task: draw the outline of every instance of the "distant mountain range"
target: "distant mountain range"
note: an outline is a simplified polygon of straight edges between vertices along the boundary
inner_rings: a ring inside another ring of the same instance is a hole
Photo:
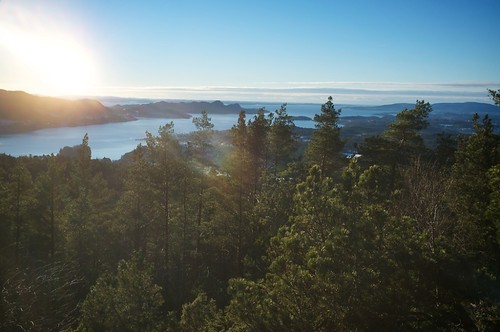
[[[163,101],[138,105],[116,105],[108,108],[98,101],[93,99],[70,100],[58,98],[33,95],[20,91],[9,91],[0,89],[0,134],[9,134],[30,131],[45,128],[78,126],[135,120],[138,117],[179,118],[190,118],[192,114],[201,113],[204,109],[210,114],[237,114],[244,109],[238,104],[226,105],[219,101],[210,102],[167,102]],[[245,110],[251,114],[253,110]]]
[[[474,102],[466,102],[464,103],[437,103],[432,105],[434,113],[445,114],[462,114],[466,115],[475,113],[482,114],[489,114],[495,117],[500,114],[500,107],[490,104]]]
[[[8,91],[0,89],[0,134],[37,130],[43,128],[87,125],[114,122],[127,121],[131,119],[125,115],[119,114],[104,106],[98,101],[89,99],[73,100],[32,95],[21,91]]]
[[[171,102],[162,101],[153,103],[134,105],[117,105],[110,108],[114,110],[124,112],[136,117],[145,117],[184,118],[190,118],[192,114],[198,114],[204,111],[210,114],[237,114],[241,111],[245,111],[249,113],[255,112],[252,110],[243,109],[239,104],[224,105],[221,101],[207,102]]]
[[[462,103],[438,103],[432,104],[432,110],[431,116],[445,115],[447,114],[472,116],[474,113],[483,114],[489,114],[495,116],[496,114],[500,114],[500,107],[490,104],[474,102],[464,102]],[[372,106],[344,105],[340,107],[344,112],[353,109],[358,111],[363,110],[370,114],[396,114],[405,109],[413,109],[416,104],[404,103],[397,103],[388,105]]]
[[[109,107],[94,99],[69,100],[65,99],[32,95],[21,91],[8,91],[0,89],[0,134],[8,134],[35,130],[44,128],[78,126],[128,121],[134,120],[139,117],[160,118],[189,118],[194,114],[198,114],[205,110],[210,114],[238,114],[241,110],[250,113],[255,113],[256,109],[245,109],[237,103],[226,105],[220,101],[208,102],[171,102],[163,101],[140,104],[117,105]],[[472,102],[464,103],[439,103],[433,104],[433,111],[430,117],[471,117],[473,113],[489,114],[494,118],[500,118],[500,107],[489,104]],[[364,106],[346,105],[342,106],[343,111],[353,109],[366,111],[366,115],[381,114],[395,114],[406,108],[411,109],[415,104],[395,104],[376,106]],[[311,118],[304,116],[295,116],[295,120],[307,120]]]

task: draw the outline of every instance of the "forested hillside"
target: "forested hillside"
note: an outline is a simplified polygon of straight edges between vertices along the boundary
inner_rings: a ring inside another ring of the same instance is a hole
[[[140,117],[180,119],[189,119],[192,114],[197,114],[205,111],[211,114],[237,114],[241,111],[254,114],[257,110],[251,109],[244,109],[238,104],[225,105],[221,101],[207,102],[168,102],[164,101],[141,104],[105,106],[96,99],[83,99],[73,100],[51,97],[34,95],[21,91],[9,91],[0,89],[0,135],[33,131],[44,128],[70,127],[117,122],[133,121]]]
[[[132,116],[143,117],[176,118],[190,118],[192,114],[198,114],[205,111],[211,114],[237,114],[241,111],[252,112],[253,114],[256,110],[245,110],[238,104],[234,104],[224,105],[221,101],[207,102],[172,102],[160,101],[158,102],[151,102],[146,104],[128,105],[116,105],[111,108],[117,111],[117,112],[126,113]]]
[[[46,128],[70,126],[79,126],[93,124],[99,124],[111,122],[129,121],[132,118],[127,114],[115,111],[102,105],[99,101],[90,99],[70,100],[58,98],[32,95],[22,91],[9,91],[0,89],[0,134],[6,134],[37,130],[41,128]]]
[[[340,137],[339,114],[330,96],[314,118],[316,128],[309,142],[300,141],[284,105],[273,113],[259,112],[248,119],[243,111],[227,137],[223,162],[213,160],[219,145],[208,113],[193,119],[198,130],[190,135],[187,144],[181,144],[171,122],[160,127],[157,133],[146,133],[146,140],[129,157],[119,162],[92,159],[87,135],[71,154],[15,158],[0,154],[0,330],[7,331],[347,331],[355,330],[434,331],[496,331],[500,329],[500,138],[487,114],[475,115],[472,120],[473,134],[456,138],[444,135],[436,136],[433,150],[425,145],[420,132],[427,127],[432,107],[423,100],[399,112],[383,133],[365,139],[355,156],[348,158],[341,154],[346,143]]]

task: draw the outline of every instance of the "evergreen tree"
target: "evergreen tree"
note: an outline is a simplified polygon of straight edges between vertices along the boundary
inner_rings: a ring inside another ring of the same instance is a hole
[[[345,142],[340,139],[340,128],[338,124],[341,110],[336,110],[333,103],[333,98],[330,96],[325,104],[322,105],[321,109],[321,113],[314,116],[315,125],[316,129],[313,134],[310,142],[307,148],[306,155],[311,163],[319,165],[321,173],[325,176],[331,176],[335,170],[340,168],[341,153],[344,146]]]
[[[422,137],[421,138],[420,131],[426,128],[429,124],[427,119],[432,109],[429,103],[417,100],[414,109],[404,109],[396,115],[396,120],[388,125],[389,127],[382,135],[373,137],[367,138],[364,143],[360,146],[359,151],[363,156],[364,162],[373,164],[388,165],[392,167],[393,177],[395,174],[396,165],[406,165],[410,163],[412,159],[418,158],[426,152]]]
[[[84,135],[81,145],[76,148],[77,155],[70,160],[69,168],[68,195],[63,218],[63,231],[65,235],[66,246],[65,254],[67,259],[76,261],[89,287],[108,263],[109,252],[112,248],[108,245],[111,234],[114,194],[109,188],[108,184],[101,173],[95,173],[92,168],[91,151],[88,142],[88,135]],[[83,287],[82,292],[87,291]]]
[[[144,155],[145,149],[141,144],[133,151],[133,162],[129,165],[127,175],[124,181],[124,190],[117,204],[117,221],[114,231],[120,234],[120,246],[123,246],[123,251],[124,255],[128,254],[130,249],[143,252],[147,256],[153,254],[148,251],[150,242],[154,237],[154,229],[152,223],[154,216],[155,207],[154,200],[155,196],[154,187],[150,176],[152,167],[151,163],[146,160]]]
[[[162,284],[165,292],[171,290],[169,286],[171,253],[172,245],[171,241],[172,237],[172,226],[174,219],[175,210],[174,205],[178,190],[181,183],[180,171],[184,168],[184,163],[179,142],[174,136],[173,121],[159,128],[157,137],[146,131],[146,153],[151,162],[150,175],[150,180],[153,185],[154,194],[155,214],[153,231],[155,235],[156,256],[155,261],[158,267],[162,267],[157,271],[161,274]]]
[[[213,124],[208,116],[206,111],[202,111],[201,117],[197,117],[193,118],[193,122],[195,125],[197,130],[194,134],[193,148],[195,159],[199,161],[203,165],[210,165],[211,162],[209,157],[212,147],[211,139],[213,135]],[[198,252],[199,248],[201,224],[203,215],[205,189],[205,170],[202,169],[198,171],[199,186],[197,222],[198,234],[196,249]]]
[[[235,203],[231,210],[236,224],[234,237],[235,239],[235,249],[236,253],[235,257],[237,274],[241,274],[242,270],[244,235],[248,220],[247,216],[250,209],[251,195],[254,183],[254,179],[252,175],[257,171],[251,168],[251,158],[248,149],[248,128],[245,120],[246,118],[245,112],[241,111],[239,115],[237,124],[231,128],[230,135],[232,146],[232,150],[228,162],[228,172],[231,177],[231,188],[226,191],[230,191],[231,199]]]
[[[272,160],[272,166],[275,176],[278,171],[283,170],[287,164],[287,163],[291,161],[297,146],[297,135],[294,133],[295,125],[292,117],[286,113],[286,104],[283,104],[280,109],[275,111],[274,115],[271,120],[270,134],[269,140],[270,152]]]
[[[217,316],[217,309],[215,301],[212,299],[208,299],[206,293],[199,293],[197,297],[192,301],[194,302],[184,304],[182,308],[182,313],[180,321],[180,331],[190,332],[213,331],[218,330],[214,323]]]
[[[498,276],[500,272],[500,244],[498,240],[499,226],[498,217],[495,213],[496,188],[491,185],[497,182],[495,174],[500,162],[500,142],[499,135],[495,134],[491,119],[486,114],[480,122],[477,113],[473,118],[474,134],[461,139],[456,154],[456,161],[452,169],[453,188],[450,192],[451,206],[456,215],[456,225],[452,240],[456,255],[455,259],[459,262],[454,268],[454,274],[452,280],[457,284],[456,291],[463,300],[462,310],[467,312],[466,316],[477,326],[494,326],[498,329],[498,324],[493,317],[498,316],[499,312],[498,290],[500,286]]]
[[[135,253],[129,261],[122,260],[119,264],[116,275],[106,273],[99,278],[91,289],[82,306],[82,319],[79,330],[88,331],[159,331],[163,329],[165,320],[161,310],[164,302],[161,293],[161,287],[154,283],[152,275],[152,267],[146,263],[139,255]]]
[[[12,235],[11,239],[11,248],[14,248],[14,261],[15,265],[19,264],[23,255],[29,252],[28,240],[30,235],[29,232],[30,215],[32,212],[32,206],[34,202],[33,195],[33,185],[31,173],[27,169],[22,161],[18,159],[15,166],[12,171],[7,188],[7,201],[9,205],[8,214],[11,227],[10,231]]]
[[[48,165],[48,169],[37,177],[35,185],[36,189],[37,207],[37,216],[41,222],[38,227],[42,237],[48,238],[48,245],[43,248],[38,248],[42,252],[47,252],[53,262],[55,258],[56,248],[56,242],[61,242],[62,238],[61,219],[64,207],[63,201],[65,190],[63,183],[61,167],[58,164],[55,156],[50,156],[47,161]]]
[[[478,114],[473,117],[474,134],[463,138],[460,142],[455,156],[456,160],[452,173],[454,184],[454,189],[452,193],[454,207],[460,222],[461,234],[458,238],[462,240],[463,250],[469,254],[479,251],[490,251],[496,239],[496,231],[493,220],[491,220],[485,215],[489,201],[491,191],[489,186],[488,171],[500,163],[500,144],[499,136],[495,134],[492,120],[486,115],[480,123]]]
[[[488,89],[488,94],[489,92],[490,97],[496,105],[500,105],[500,89],[496,91],[491,89]]]
[[[195,158],[203,164],[210,164],[210,153],[213,146],[211,141],[213,134],[213,129],[214,125],[211,120],[206,111],[202,111],[201,116],[199,117],[194,117],[192,120],[196,128],[196,131],[192,135],[193,140],[192,145],[192,149],[194,153]]]
[[[264,278],[256,281],[237,279],[231,281],[229,291],[233,297],[226,311],[226,317],[231,323],[233,329],[256,330],[326,331],[340,329],[353,329],[356,323],[363,326],[359,319],[370,319],[357,312],[363,312],[362,308],[374,300],[373,287],[376,282],[377,272],[371,269],[364,269],[376,255],[370,252],[369,239],[363,239],[356,229],[355,219],[360,218],[359,211],[346,211],[340,199],[338,190],[329,177],[322,178],[320,169],[318,165],[312,167],[306,181],[298,185],[295,197],[295,214],[290,225],[282,228],[272,242],[269,249],[270,263],[268,271]]]
[[[437,136],[436,148],[435,146],[433,153],[434,154],[433,159],[446,170],[451,170],[451,166],[455,163],[455,152],[457,148],[458,141],[456,137],[452,137],[451,135],[447,135],[443,133],[439,133]]]
[[[269,158],[269,139],[271,118],[266,118],[264,111],[264,109],[260,109],[256,115],[248,123],[248,129],[247,133],[246,148],[248,152],[251,182],[252,192],[252,196],[255,202],[255,197],[260,189],[260,179],[263,171],[268,168]]]
[[[394,143],[395,148],[396,158],[399,160],[408,162],[409,158],[423,153],[425,149],[422,138],[419,133],[422,130],[428,127],[429,123],[427,119],[432,109],[431,105],[427,102],[416,100],[415,108],[410,110],[406,109],[403,110],[396,115],[396,121],[389,124],[389,129],[384,132],[384,136]]]
[[[80,146],[64,149],[57,157],[11,157],[0,154],[0,330],[81,330],[263,331],[398,330],[424,331],[459,330],[498,330],[500,255],[500,139],[489,116],[473,118],[474,134],[457,139],[440,135],[434,157],[427,151],[420,133],[428,124],[430,104],[418,101],[414,109],[401,111],[383,134],[367,139],[360,149],[362,157],[342,158],[338,116],[330,97],[316,118],[318,127],[308,148],[309,167],[295,160],[294,124],[284,105],[271,116],[261,110],[247,123],[244,111],[229,133],[217,136],[231,143],[220,149],[228,153],[223,169],[211,162],[213,126],[206,112],[193,120],[198,130],[190,136],[186,149],[175,136],[172,123],[160,127],[157,136],[147,132],[146,143],[119,162],[92,159],[87,134]],[[341,160],[349,161],[349,165],[340,169]]]

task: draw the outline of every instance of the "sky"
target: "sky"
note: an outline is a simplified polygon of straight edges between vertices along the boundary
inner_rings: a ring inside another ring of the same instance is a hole
[[[167,99],[291,102],[324,102],[330,94],[340,104],[377,104],[423,100],[432,102],[463,101],[489,102],[486,89],[500,89],[500,45],[498,41],[500,0],[378,0],[230,1],[58,0],[0,0],[0,88],[54,96],[110,96]]]

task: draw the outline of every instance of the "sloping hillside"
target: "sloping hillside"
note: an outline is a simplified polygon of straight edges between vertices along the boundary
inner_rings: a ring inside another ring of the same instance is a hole
[[[0,89],[0,133],[9,133],[34,130],[43,128],[69,126],[75,126],[113,122],[126,121],[131,119],[119,113],[104,106],[98,101],[89,99],[73,100],[32,95],[21,91],[8,91]]]
[[[238,114],[240,111],[245,110],[247,113],[254,113],[256,110],[246,110],[242,108],[239,104],[224,105],[221,101],[207,102],[202,101],[184,102],[173,102],[161,101],[152,103],[136,105],[117,105],[112,108],[118,111],[126,112],[133,116],[142,117],[154,117],[185,118],[190,118],[192,114],[197,114],[206,111],[210,114]]]

